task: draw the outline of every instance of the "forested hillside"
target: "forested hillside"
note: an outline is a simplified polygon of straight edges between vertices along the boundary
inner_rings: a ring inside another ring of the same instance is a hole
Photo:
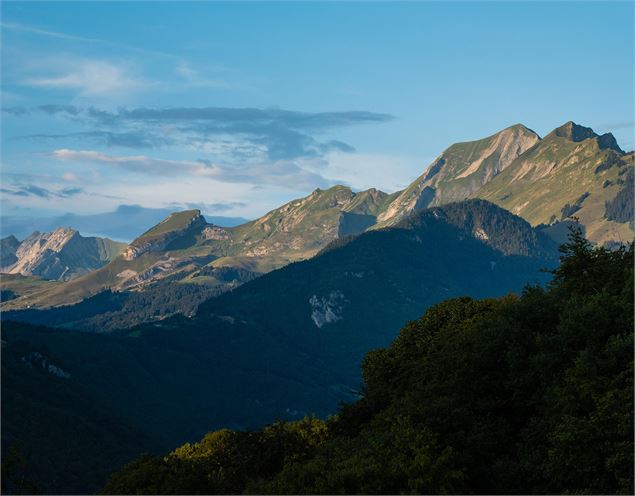
[[[142,457],[112,476],[104,491],[111,494],[320,493],[325,494],[396,493],[552,493],[633,494],[633,246],[615,251],[591,247],[578,231],[563,248],[561,263],[547,289],[527,286],[522,295],[482,300],[459,298],[447,300],[429,309],[421,318],[406,325],[389,347],[368,353],[363,363],[364,390],[360,400],[342,407],[338,414],[324,421],[309,417],[297,422],[279,422],[255,432],[223,430],[209,433],[198,443],[185,445],[164,456]]]

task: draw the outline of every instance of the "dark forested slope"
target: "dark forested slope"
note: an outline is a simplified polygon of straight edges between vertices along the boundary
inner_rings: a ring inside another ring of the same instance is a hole
[[[184,445],[165,456],[140,458],[112,476],[104,491],[113,494],[214,494],[218,493],[329,494],[442,494],[556,494],[560,493],[633,494],[633,247],[612,252],[601,248],[592,249],[578,233],[563,249],[563,260],[547,290],[528,286],[522,295],[482,300],[454,298],[433,306],[421,318],[406,325],[389,347],[368,353],[363,363],[364,387],[363,396],[326,421],[311,418],[289,423],[280,421],[254,433],[225,430],[208,433],[199,443]]]

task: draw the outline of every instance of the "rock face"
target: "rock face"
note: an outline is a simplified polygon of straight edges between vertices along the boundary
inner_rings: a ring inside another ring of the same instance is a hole
[[[537,143],[540,139],[536,133],[519,123],[482,140],[454,144],[443,152],[424,173],[399,195],[378,218],[380,226],[393,225],[412,212],[428,207],[464,200],[508,167],[515,159]]]
[[[68,280],[95,270],[105,265],[121,252],[124,244],[115,242],[105,238],[83,237],[76,231],[70,228],[61,228],[49,233],[34,232],[17,246],[13,258],[9,257],[10,251],[5,255],[13,262],[8,265],[3,265],[2,271],[11,274],[31,275],[52,280]],[[3,241],[3,261],[5,257],[4,248],[5,244],[11,246],[16,243],[6,237]]]

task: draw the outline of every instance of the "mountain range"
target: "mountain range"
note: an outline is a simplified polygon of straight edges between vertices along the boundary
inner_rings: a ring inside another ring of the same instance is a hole
[[[225,291],[257,276],[296,261],[311,258],[332,241],[363,232],[394,226],[417,210],[472,198],[483,198],[519,215],[560,243],[566,238],[567,226],[573,219],[584,228],[589,239],[599,244],[629,241],[635,234],[633,223],[633,182],[634,154],[622,151],[611,134],[598,135],[591,129],[568,121],[543,138],[519,123],[484,139],[451,145],[415,181],[402,191],[388,194],[375,189],[356,192],[345,186],[335,186],[326,190],[317,189],[306,197],[292,201],[255,220],[231,227],[222,227],[207,221],[197,209],[172,213],[157,225],[133,240],[120,255],[101,268],[62,285],[49,285],[46,290],[20,294],[13,281],[5,281],[3,289],[12,291],[21,296],[4,304],[4,309],[39,308],[73,304],[106,291],[146,291],[174,283],[195,285],[189,292],[200,294],[200,299]],[[171,312],[159,311],[158,319]],[[130,325],[141,320],[131,319]]]
[[[150,447],[168,449],[187,440],[196,439],[213,427],[254,428],[277,418],[298,419],[311,412],[323,417],[332,413],[340,402],[357,398],[360,381],[359,364],[366,351],[391,342],[400,327],[440,300],[466,294],[476,297],[498,296],[520,291],[525,283],[543,284],[549,277],[539,269],[556,266],[558,249],[550,238],[518,217],[486,201],[474,200],[419,211],[394,227],[336,239],[312,259],[289,264],[202,303],[194,316],[177,316],[106,334],[82,332],[11,322],[17,318],[38,325],[61,324],[75,307],[3,313],[3,442],[18,442],[32,457],[31,473],[37,481],[46,481],[48,491],[72,490],[82,492],[97,489],[111,470]],[[89,467],[90,477],[59,476],[52,482],[51,473],[63,474],[66,466]],[[69,436],[74,439],[62,457],[45,443]],[[72,314],[73,327],[81,330],[91,308],[85,308],[85,315]],[[112,435],[104,448],[98,448],[104,432],[98,425],[106,422]],[[83,427],[82,438],[70,435],[75,431],[66,421],[70,418]],[[66,402],[50,402],[55,391],[64,392]],[[28,425],[46,425],[51,434],[45,436]],[[99,414],[81,407],[86,404],[99,405]],[[200,221],[190,215],[190,226]],[[139,441],[131,451],[136,432]]]

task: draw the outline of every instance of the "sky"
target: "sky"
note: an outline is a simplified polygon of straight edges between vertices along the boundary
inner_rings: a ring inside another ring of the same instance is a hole
[[[602,133],[613,132],[623,149],[634,149],[633,2],[379,2],[323,3],[119,2],[1,2],[2,149],[0,204],[3,215],[43,216],[67,213],[88,214],[112,211],[120,205],[181,209],[200,208],[205,214],[255,218],[285,202],[338,183],[358,190],[374,187],[391,193],[411,183],[449,144],[483,138],[519,121],[543,136],[569,119]]]

